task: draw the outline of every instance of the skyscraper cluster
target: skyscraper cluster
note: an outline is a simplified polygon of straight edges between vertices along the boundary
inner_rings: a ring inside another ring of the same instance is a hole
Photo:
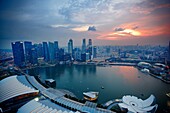
[[[50,42],[44,42],[37,44],[31,44],[33,43],[29,41],[25,41],[24,43],[19,41],[12,43],[11,42],[13,52],[14,60],[14,64],[20,67],[25,66],[26,66],[38,65],[38,59],[44,59],[42,60],[46,63],[54,64],[57,63],[61,61],[69,61],[71,62],[75,60],[76,61],[80,61],[84,62],[90,60],[91,60],[96,57],[97,51],[96,47],[93,47],[92,44],[92,40],[90,39],[89,38],[87,46],[86,44],[86,39],[83,39],[82,44],[82,48],[74,48],[72,39],[71,38],[68,42],[68,50],[66,53],[63,48],[59,48],[58,43],[58,41]]]

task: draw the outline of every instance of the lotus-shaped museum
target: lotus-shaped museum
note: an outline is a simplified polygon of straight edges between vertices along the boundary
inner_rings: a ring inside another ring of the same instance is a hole
[[[154,104],[155,98],[152,94],[148,99],[144,100],[138,98],[134,96],[132,96],[126,95],[128,96],[123,96],[122,101],[123,102],[118,104],[121,109],[126,109],[129,111],[127,112],[140,113],[145,113],[149,112],[150,113],[154,113],[156,110],[158,106],[157,104]]]

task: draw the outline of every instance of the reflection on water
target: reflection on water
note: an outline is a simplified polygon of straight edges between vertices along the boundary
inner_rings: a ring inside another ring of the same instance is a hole
[[[102,67],[91,66],[83,65],[75,65],[69,66],[61,65],[59,66],[42,68],[38,68],[29,70],[29,74],[31,75],[35,75],[39,74],[42,79],[52,78],[52,79],[56,80],[57,85],[56,88],[61,88],[69,90],[75,94],[79,99],[83,98],[83,94],[82,93],[86,91],[99,91],[99,94],[98,103],[105,103],[105,102],[113,99],[122,98],[122,96],[127,95],[127,94],[134,95],[140,98],[144,99],[148,98],[151,94],[154,94],[157,100],[158,105],[159,103],[159,108],[162,108],[169,107],[169,98],[166,97],[166,93],[170,92],[170,85],[163,82],[157,79],[143,73],[142,73],[137,69],[133,67],[124,66]],[[104,89],[101,88],[103,85]]]

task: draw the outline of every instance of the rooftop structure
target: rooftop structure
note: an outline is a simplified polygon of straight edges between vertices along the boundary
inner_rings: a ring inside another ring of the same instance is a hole
[[[59,109],[55,109],[51,107],[49,107],[41,103],[34,100],[33,100],[29,102],[23,106],[19,109],[18,108],[18,112],[16,113],[31,113],[29,112],[36,113],[41,112],[41,113],[45,112],[43,113],[74,113],[73,111],[63,111]],[[77,111],[77,112],[74,112],[76,113],[81,113]]]
[[[0,86],[1,90],[0,95],[0,103],[1,103],[10,99],[26,94],[30,94],[33,93],[38,94],[39,91],[34,89],[32,88],[34,87],[31,87],[27,86],[27,82],[26,81],[25,82],[23,78],[22,82],[19,76],[18,78],[20,79],[18,81],[17,76],[12,76],[7,78],[6,78],[0,81]],[[22,78],[24,77],[22,76],[21,76]]]

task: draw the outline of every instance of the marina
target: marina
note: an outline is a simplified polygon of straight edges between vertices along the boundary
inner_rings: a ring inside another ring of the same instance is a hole
[[[110,100],[119,99],[120,99],[125,95],[130,94],[128,95],[133,95],[143,99],[149,98],[150,94],[154,93],[158,105],[158,110],[161,109],[167,108],[168,106],[169,99],[166,95],[170,89],[169,84],[167,84],[151,76],[149,76],[142,72],[136,68],[131,66],[113,66],[103,67],[82,65],[76,66],[78,65],[66,66],[63,65],[61,66],[45,68],[39,68],[33,69],[28,72],[32,75],[34,75],[39,74],[42,80],[49,79],[54,79],[56,82],[56,89],[65,89],[75,94],[78,99],[84,99],[83,92],[95,91],[99,92],[99,97],[98,95],[97,103],[103,104]],[[103,85],[104,89],[101,89]]]

